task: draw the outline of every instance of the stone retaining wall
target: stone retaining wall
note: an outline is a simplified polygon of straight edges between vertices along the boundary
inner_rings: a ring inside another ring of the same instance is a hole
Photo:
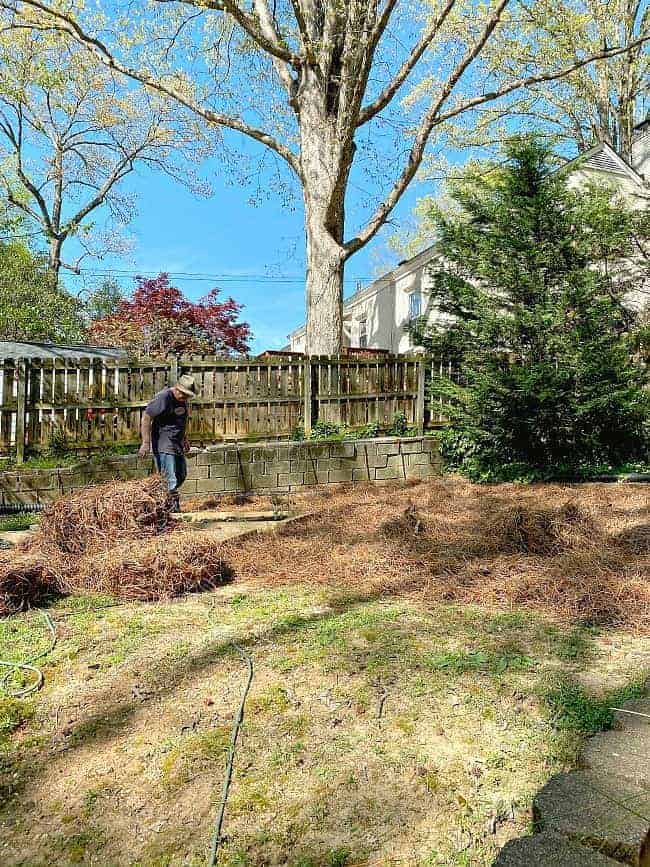
[[[303,441],[211,446],[204,450],[192,450],[188,456],[188,479],[182,490],[184,496],[233,492],[289,492],[308,486],[359,481],[377,483],[414,478],[420,479],[440,475],[440,458],[437,440],[433,437],[383,438],[367,440],[335,442]],[[115,479],[133,479],[147,476],[152,470],[152,459],[130,455],[108,459],[101,464],[82,462],[75,466],[49,470],[21,469],[0,474],[0,496],[4,505],[48,503],[63,493],[91,484],[96,484]]]

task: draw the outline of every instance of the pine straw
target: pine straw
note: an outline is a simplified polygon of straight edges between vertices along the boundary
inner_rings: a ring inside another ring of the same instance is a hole
[[[650,551],[646,545],[650,512],[649,488],[642,485],[591,485],[476,486],[455,478],[404,488],[377,488],[359,486],[337,491],[330,499],[319,499],[318,492],[295,497],[305,511],[318,508],[318,513],[267,538],[225,542],[224,553],[238,578],[277,584],[297,581],[324,584],[361,595],[419,593],[424,599],[482,604],[500,608],[527,607],[575,622],[621,625],[643,632],[650,632]]]
[[[143,480],[121,481],[87,487],[60,498],[44,510],[40,525],[40,535],[42,539],[68,554],[80,555],[94,551],[105,551],[120,541],[149,538],[158,534],[170,525],[171,502],[165,481],[157,474]]]
[[[87,590],[108,593],[127,600],[152,600],[167,599],[181,593],[215,587],[227,577],[228,571],[214,542],[172,528],[171,503],[164,480],[158,475],[144,480],[113,482],[81,490],[59,499],[45,510],[38,534],[32,542],[0,556],[0,617],[39,603],[45,595],[55,592],[77,592]]]
[[[0,552],[0,617],[5,617],[27,609],[38,604],[51,594],[59,591],[60,581],[60,562],[56,551],[20,550],[14,549]]]
[[[126,600],[165,600],[184,593],[213,589],[229,578],[229,570],[221,554],[221,548],[208,536],[203,536],[190,530],[179,530],[160,537],[146,540],[135,546],[127,541],[104,552],[80,557],[66,577],[63,587],[66,592],[77,592],[85,590],[113,595]]]

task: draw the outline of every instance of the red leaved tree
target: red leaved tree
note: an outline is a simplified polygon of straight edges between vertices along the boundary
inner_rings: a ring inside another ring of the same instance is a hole
[[[162,273],[154,279],[136,278],[136,288],[132,297],[121,302],[115,314],[93,321],[89,329],[89,340],[96,345],[123,347],[135,353],[161,357],[169,353],[184,354],[244,354],[248,352],[251,334],[249,324],[238,321],[242,306],[231,298],[222,301],[218,300],[220,289],[214,288],[195,303],[187,299],[180,289],[170,284],[168,274]]]

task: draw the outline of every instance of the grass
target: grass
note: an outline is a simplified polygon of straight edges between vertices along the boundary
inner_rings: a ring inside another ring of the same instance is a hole
[[[222,865],[260,867],[270,862],[292,865],[364,864],[489,865],[499,846],[528,827],[530,798],[552,773],[571,765],[586,734],[610,724],[609,704],[638,693],[641,673],[635,661],[641,643],[629,633],[560,624],[533,612],[505,612],[407,599],[362,599],[298,584],[288,588],[234,587],[161,605],[134,604],[88,611],[88,600],[60,600],[49,610],[59,627],[59,644],[45,661],[46,687],[32,703],[10,703],[3,713],[3,864],[46,865],[55,851],[61,863],[202,864],[221,784],[230,728],[246,672],[230,641],[243,642],[254,657],[256,671],[239,746],[227,817]],[[37,650],[46,639],[40,617],[31,613],[0,624],[0,656],[19,658]],[[497,816],[497,834],[486,832],[492,816]]]
[[[132,445],[121,445],[117,444],[104,446],[88,455],[72,450],[50,451],[36,452],[29,454],[20,466],[21,469],[51,469],[74,466],[83,462],[99,464],[113,457],[124,455],[132,455],[137,453],[137,448]],[[0,471],[10,471],[17,467],[15,455],[0,459]]]
[[[645,694],[645,683],[643,678],[607,692],[604,696],[595,697],[587,692],[583,686],[563,676],[541,693],[551,713],[554,726],[559,730],[575,732],[582,735],[590,735],[612,728],[616,714],[612,709],[631,699],[640,698]]]
[[[14,531],[27,530],[33,525],[38,522],[38,515],[31,513],[19,513],[0,517],[0,531]]]

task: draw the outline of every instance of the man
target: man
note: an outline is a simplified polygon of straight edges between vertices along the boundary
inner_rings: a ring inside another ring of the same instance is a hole
[[[190,375],[182,375],[174,386],[167,387],[154,396],[143,414],[141,425],[142,444],[139,451],[140,457],[153,453],[157,469],[166,479],[170,493],[175,501],[175,510],[179,509],[179,489],[187,477],[187,468],[185,453],[189,448],[189,443],[186,437],[186,429],[188,418],[188,399],[197,396],[194,377]]]

